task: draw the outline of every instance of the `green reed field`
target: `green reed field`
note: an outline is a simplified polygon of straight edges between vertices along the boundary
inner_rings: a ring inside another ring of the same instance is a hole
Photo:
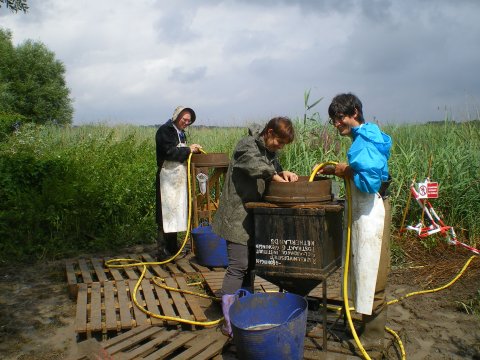
[[[156,129],[152,127],[90,125],[78,127],[35,126],[27,123],[14,133],[0,137],[0,264],[19,261],[28,262],[73,256],[79,253],[118,249],[127,246],[154,242],[156,232],[155,217],[155,191],[154,184],[156,167],[154,138]],[[429,173],[431,179],[440,183],[440,198],[432,201],[435,208],[448,225],[453,225],[460,240],[476,247],[480,244],[480,223],[477,217],[480,212],[480,121],[457,124],[449,122],[425,125],[383,126],[383,130],[392,136],[394,143],[391,154],[390,166],[393,182],[390,190],[393,207],[393,231],[398,230],[408,198],[408,188],[412,179],[423,180]],[[316,122],[311,122],[306,125],[296,122],[296,141],[281,152],[281,161],[284,167],[301,175],[309,175],[314,164],[325,161],[345,161],[350,140],[338,137],[333,128]],[[236,142],[247,133],[245,128],[203,128],[194,126],[189,131],[189,141],[201,144],[207,152],[225,152],[231,154]],[[423,215],[413,200],[407,215],[406,224],[415,225]],[[425,246],[434,247],[439,238],[432,237],[423,242]]]

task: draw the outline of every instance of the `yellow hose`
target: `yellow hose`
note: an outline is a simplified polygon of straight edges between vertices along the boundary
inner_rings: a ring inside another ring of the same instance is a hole
[[[364,348],[357,334],[352,320],[348,298],[348,275],[350,255],[352,214],[350,181],[345,180],[346,196],[348,206],[347,217],[347,236],[344,265],[343,284],[343,297],[346,316],[354,339],[363,356],[367,360],[372,360]],[[319,170],[328,165],[336,165],[336,162],[327,162],[316,165],[308,181],[312,181]],[[396,333],[395,337],[399,343],[402,350],[403,346],[400,339]]]
[[[216,325],[222,321],[223,317],[217,320],[202,322],[185,319],[178,317],[174,317],[157,314],[151,312],[142,306],[137,300],[137,292],[142,280],[143,280],[148,265],[162,265],[172,261],[182,252],[189,238],[190,234],[192,208],[191,203],[192,193],[191,178],[190,174],[191,170],[191,159],[192,153],[190,153],[187,163],[188,196],[188,215],[187,232],[180,248],[177,253],[167,260],[156,262],[143,262],[133,259],[112,259],[105,262],[105,265],[110,268],[125,268],[143,266],[142,272],[135,286],[132,298],[136,306],[144,313],[152,317],[164,320],[175,321],[192,325],[203,326],[209,326]],[[175,291],[202,297],[208,297],[207,295],[196,293],[190,291],[173,288],[162,285],[160,285],[155,278],[153,280],[156,285],[171,291]],[[200,149],[200,152],[207,153],[201,149]]]
[[[398,334],[392,329],[386,326],[385,329],[385,330],[393,335],[397,342],[399,346],[401,353],[402,359],[406,359],[406,355],[404,347],[402,342]]]
[[[471,262],[474,258],[479,257],[476,255],[472,255],[467,261],[464,265],[459,273],[448,283],[440,287],[434,289],[426,290],[419,291],[410,293],[399,298],[390,301],[386,304],[389,305],[394,304],[407,298],[413,296],[422,294],[438,292],[438,291],[443,290],[447,288],[456,282],[463,274]]]

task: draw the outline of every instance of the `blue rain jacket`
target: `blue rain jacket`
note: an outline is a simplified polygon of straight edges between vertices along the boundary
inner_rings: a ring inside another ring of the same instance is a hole
[[[381,183],[388,180],[388,160],[390,156],[390,150],[392,143],[390,136],[382,132],[376,124],[370,123],[364,123],[357,127],[352,128],[353,142],[347,154],[349,164],[354,171],[354,183],[360,191],[368,193],[375,193],[379,191]]]

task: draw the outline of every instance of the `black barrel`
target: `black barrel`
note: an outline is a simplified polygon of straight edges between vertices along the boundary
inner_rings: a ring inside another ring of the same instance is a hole
[[[341,265],[341,258],[343,231],[343,207],[339,205],[320,205],[316,208],[296,208],[262,207],[258,205],[251,209],[254,215],[255,231],[256,264],[255,273],[283,289],[301,295],[306,295]]]

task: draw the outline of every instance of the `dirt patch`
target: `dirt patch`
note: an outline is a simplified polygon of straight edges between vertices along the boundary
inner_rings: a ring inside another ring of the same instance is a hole
[[[3,359],[25,359],[33,360],[56,359],[74,359],[78,356],[77,341],[74,329],[75,303],[68,296],[65,274],[65,260],[60,261],[41,263],[34,266],[12,266],[0,269],[0,351]],[[399,303],[391,305],[388,310],[388,326],[400,332],[408,359],[480,359],[480,316],[470,315],[463,311],[462,303],[466,304],[473,299],[478,298],[480,289],[480,258],[475,258],[458,281],[448,288],[438,292],[410,297]],[[401,243],[406,262],[401,267],[393,268],[390,275],[389,292],[389,300],[398,298],[414,291],[439,287],[451,281],[462,268],[472,253],[457,247],[440,244],[433,250],[427,250],[416,241]],[[387,356],[391,359],[401,359],[391,350]],[[144,249],[134,249],[131,253],[140,253]]]
[[[394,329],[402,329],[401,333],[408,359],[480,359],[480,315],[468,315],[463,304],[468,305],[477,300],[477,305],[480,294],[480,257],[475,257],[470,263],[458,280],[448,287],[437,292],[412,296],[398,303],[390,305],[388,309],[388,322],[390,327]],[[435,249],[426,250],[417,239],[411,240],[398,240],[405,255],[406,263],[401,267],[392,270],[390,275],[389,294],[389,299],[396,299],[413,292],[427,289],[431,290],[439,288],[451,282],[460,272],[470,258],[474,254],[462,248],[443,243],[439,243]]]

